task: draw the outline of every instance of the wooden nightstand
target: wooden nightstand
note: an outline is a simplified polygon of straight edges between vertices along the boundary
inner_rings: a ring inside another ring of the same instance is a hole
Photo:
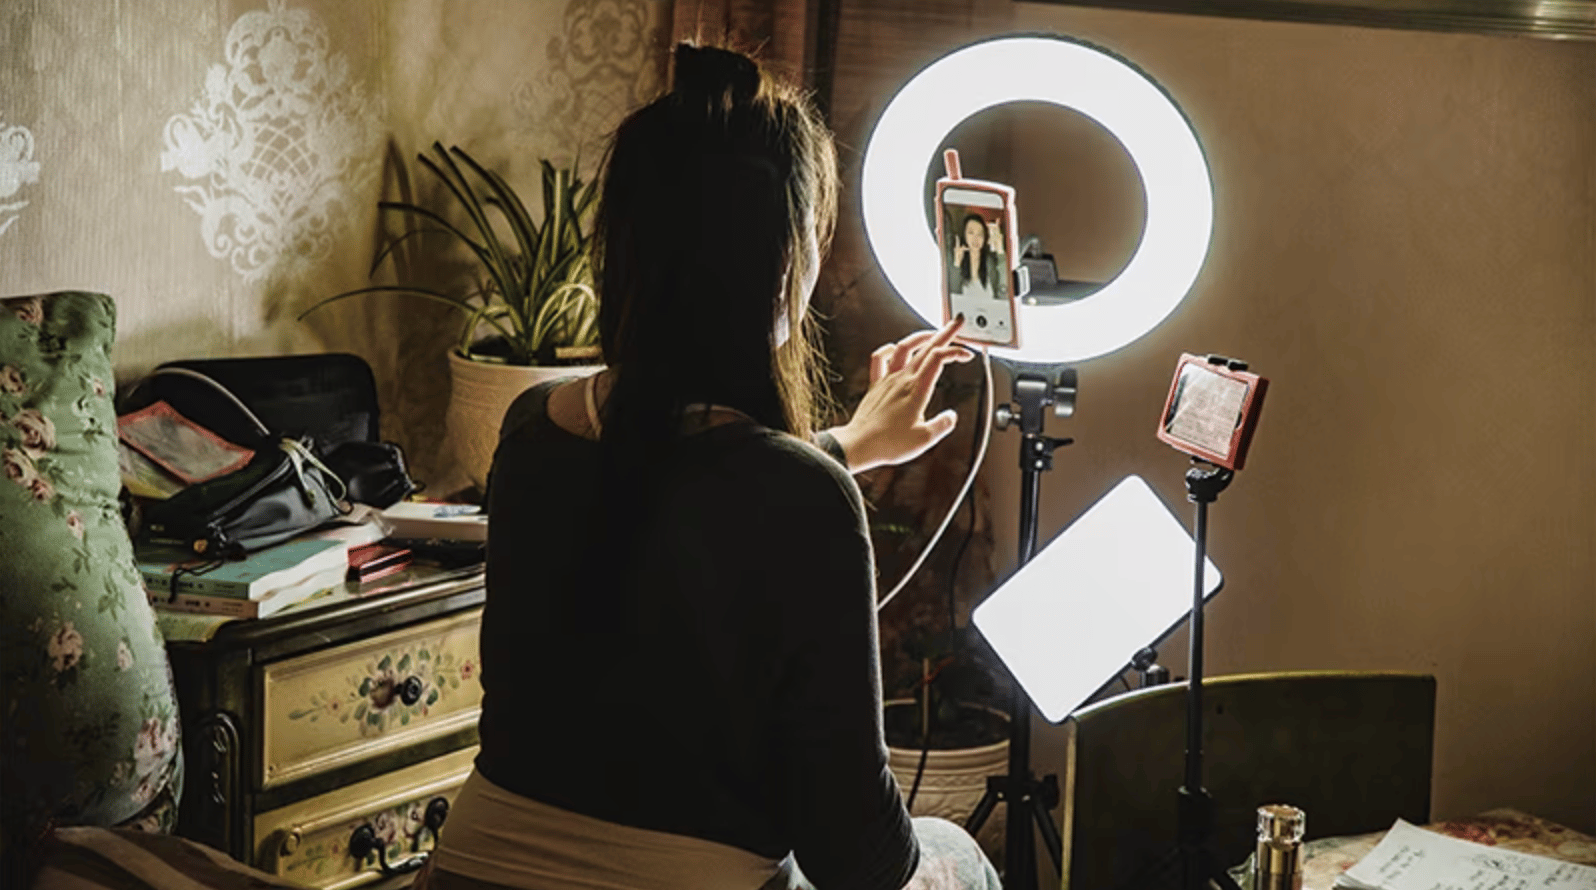
[[[478,640],[483,592],[481,567],[451,570],[419,566],[367,584],[363,596],[353,589],[323,597],[267,619],[232,621],[210,629],[207,639],[178,619],[164,620],[182,715],[186,776],[178,833],[214,847],[256,867],[311,886],[333,890],[372,883],[433,845],[433,831],[472,767],[481,694]]]

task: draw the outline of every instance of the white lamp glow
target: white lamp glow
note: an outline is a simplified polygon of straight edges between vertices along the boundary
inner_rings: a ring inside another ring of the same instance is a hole
[[[1194,541],[1143,479],[1133,475],[1125,478],[974,610],[972,620],[1048,721],[1059,722],[1088,701],[1092,694],[1124,669],[1139,649],[1157,643],[1188,615],[1192,605]],[[1223,583],[1218,567],[1204,558],[1204,597],[1211,598]]]
[[[1142,178],[1146,200],[1145,230],[1138,248],[1121,273],[1092,296],[1063,306],[1018,305],[1021,349],[992,348],[996,356],[1036,362],[1074,362],[1109,353],[1139,338],[1173,312],[1193,284],[1206,256],[1213,223],[1212,187],[1201,146],[1181,111],[1154,81],[1125,61],[1101,49],[1061,37],[1016,35],[972,44],[938,60],[911,79],[887,105],[866,147],[862,173],[863,216],[867,238],[885,275],[902,298],[930,325],[940,322],[940,253],[924,219],[924,174],[947,134],[968,117],[1002,103],[1030,100],[1048,102],[1074,110],[1096,121],[1121,142]],[[1046,207],[1050,196],[1020,193],[1016,201],[1021,217]]]

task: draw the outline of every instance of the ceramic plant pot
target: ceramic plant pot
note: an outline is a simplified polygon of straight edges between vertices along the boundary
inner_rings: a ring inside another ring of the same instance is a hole
[[[449,356],[451,376],[451,392],[446,417],[446,435],[456,463],[466,478],[480,490],[485,485],[503,418],[512,401],[526,389],[552,379],[587,376],[602,370],[603,365],[563,366],[519,366],[469,360],[452,351]]]
[[[1002,776],[1008,772],[1009,743],[1006,739],[996,743],[972,747],[929,751],[925,769],[911,809],[911,815],[941,817],[962,826],[985,793],[987,776]],[[1004,842],[1005,805],[995,807],[975,837],[987,855],[1001,870]],[[902,748],[888,745],[889,763],[906,801],[912,787],[921,752],[918,748]],[[914,699],[895,699],[884,703],[887,709],[898,707],[917,708]],[[1005,719],[1007,715],[992,711]]]

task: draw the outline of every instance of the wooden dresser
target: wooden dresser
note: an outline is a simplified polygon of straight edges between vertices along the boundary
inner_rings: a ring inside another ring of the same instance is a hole
[[[483,592],[481,569],[415,568],[306,603],[271,618],[223,622],[172,616],[163,618],[182,714],[186,777],[178,834],[217,848],[246,863],[304,884],[329,890],[374,884],[401,885],[435,839],[434,831],[473,765],[481,694],[478,640]]]

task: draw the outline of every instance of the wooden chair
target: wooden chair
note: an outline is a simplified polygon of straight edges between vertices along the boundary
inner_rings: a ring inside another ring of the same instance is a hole
[[[1225,868],[1243,862],[1253,849],[1257,806],[1285,802],[1305,810],[1308,839],[1388,829],[1399,816],[1417,825],[1428,822],[1436,683],[1432,676],[1406,673],[1300,672],[1215,677],[1204,680],[1204,784],[1215,801],[1211,848]],[[1114,890],[1174,847],[1177,839],[1177,792],[1183,781],[1186,722],[1186,685],[1173,684],[1130,692],[1087,707],[1066,720],[1068,751],[1063,783],[1064,890]],[[1178,868],[1166,875],[1162,886],[1178,884]]]

